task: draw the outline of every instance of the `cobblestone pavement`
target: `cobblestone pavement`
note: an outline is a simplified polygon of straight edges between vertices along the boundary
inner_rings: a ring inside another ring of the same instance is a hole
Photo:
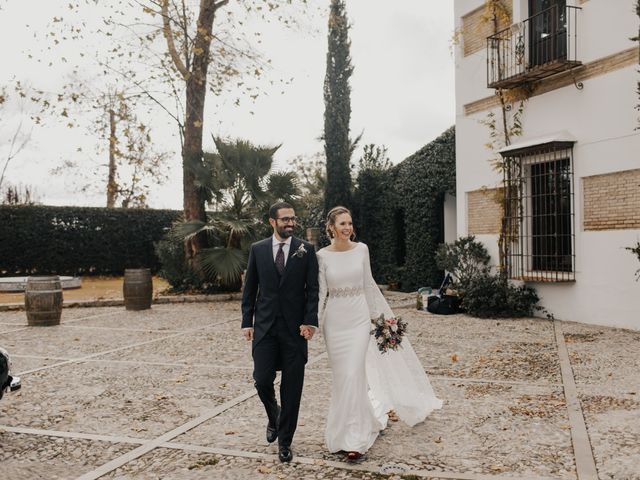
[[[27,327],[24,312],[0,312],[0,344],[12,353],[15,372],[22,376],[24,389],[0,401],[0,478],[5,479],[267,479],[406,479],[513,480],[517,479],[640,480],[640,332],[540,319],[481,320],[461,315],[437,316],[411,309],[412,297],[387,292],[391,304],[409,323],[412,343],[445,406],[414,428],[392,421],[361,463],[351,464],[325,450],[322,440],[331,376],[321,335],[312,340],[299,424],[294,441],[294,462],[286,466],[277,461],[277,447],[264,441],[265,416],[252,384],[250,345],[240,338],[238,301],[154,306],[150,311],[130,312],[121,307],[65,309],[60,327]]]

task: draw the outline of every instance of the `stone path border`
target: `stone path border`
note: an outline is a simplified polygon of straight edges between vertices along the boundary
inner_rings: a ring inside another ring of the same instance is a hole
[[[109,359],[109,363],[130,365],[149,366],[154,366],[178,368],[185,368],[187,367],[226,370],[252,370],[253,368],[249,366],[235,366],[211,364],[191,364],[164,362],[151,362],[136,360],[129,360]],[[74,360],[70,358],[50,356],[18,355],[12,355],[12,358],[26,358],[40,360],[57,360],[61,362]],[[87,363],[94,362],[102,362],[103,360],[93,358],[84,360],[82,361]],[[319,370],[315,370],[312,372],[316,372]],[[310,373],[311,371],[305,372]]]
[[[75,323],[80,321],[108,316],[115,315],[119,313],[119,312],[112,311],[112,312],[105,313],[93,315],[67,320],[61,323],[61,326],[64,326],[68,324]],[[19,325],[22,327],[16,329],[4,331],[0,331],[0,334],[4,334],[13,333],[29,329],[34,327],[25,326],[22,324],[0,324],[0,326],[15,326]],[[0,304],[0,311],[2,311],[1,306]],[[42,328],[40,327],[35,327],[36,328]]]
[[[598,480],[598,476],[594,457],[585,421],[583,415],[579,398],[564,336],[560,322],[554,320],[554,328],[561,370],[561,373],[569,420],[578,480]]]
[[[197,295],[161,296],[152,299],[152,303],[157,305],[164,304],[198,303],[221,302],[241,299],[241,294],[237,293],[231,293],[227,294]],[[103,299],[105,300],[67,301],[63,301],[63,308],[80,308],[124,306],[124,299]],[[0,312],[7,311],[23,311],[25,307],[24,303],[8,303],[6,304],[0,304]]]
[[[229,319],[193,329],[186,330],[181,332],[145,341],[95,353],[88,355],[67,360],[50,365],[36,368],[22,372],[17,373],[16,375],[21,376],[54,368],[60,366],[76,363],[80,363],[107,354],[123,351],[128,349],[155,343],[180,336],[186,335],[231,322],[238,322],[241,317],[236,317]]]

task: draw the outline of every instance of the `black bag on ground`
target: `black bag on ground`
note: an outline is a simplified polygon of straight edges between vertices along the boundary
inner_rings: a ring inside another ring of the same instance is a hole
[[[452,283],[452,279],[450,274],[447,274],[444,279],[437,295],[432,296],[427,298],[427,311],[435,314],[446,315],[459,313],[461,301],[460,297],[453,295],[448,295],[444,293],[446,291],[446,287]]]
[[[436,314],[445,315],[460,313],[460,299],[458,296],[448,295],[437,296],[428,297],[427,311]]]

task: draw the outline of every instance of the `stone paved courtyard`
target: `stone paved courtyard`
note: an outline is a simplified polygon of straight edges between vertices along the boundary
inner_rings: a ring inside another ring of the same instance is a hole
[[[436,316],[407,308],[407,298],[393,297],[397,312],[409,321],[412,343],[445,407],[411,430],[401,422],[392,422],[361,463],[354,465],[324,451],[323,432],[331,377],[321,335],[311,342],[300,420],[294,443],[295,462],[284,466],[277,461],[277,447],[264,441],[265,416],[252,384],[250,346],[240,336],[239,301],[154,306],[150,311],[130,312],[121,307],[64,309],[61,326],[41,328],[27,327],[25,312],[0,312],[0,344],[12,353],[15,372],[23,377],[23,390],[0,401],[0,479],[157,479],[338,479],[421,478],[470,480],[561,479],[640,480],[640,333],[564,322],[535,319],[482,320],[463,316]]]

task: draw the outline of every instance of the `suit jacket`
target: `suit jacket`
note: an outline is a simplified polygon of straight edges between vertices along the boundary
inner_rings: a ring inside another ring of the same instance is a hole
[[[318,263],[313,245],[295,237],[292,238],[284,273],[280,276],[275,265],[272,246],[272,236],[251,245],[243,289],[242,304],[242,328],[254,327],[253,346],[257,344],[270,329],[277,315],[285,320],[288,328],[295,337],[304,340],[299,331],[300,325],[309,325],[318,326]],[[306,358],[307,341],[301,343]],[[299,251],[300,245],[304,245],[305,252]]]

